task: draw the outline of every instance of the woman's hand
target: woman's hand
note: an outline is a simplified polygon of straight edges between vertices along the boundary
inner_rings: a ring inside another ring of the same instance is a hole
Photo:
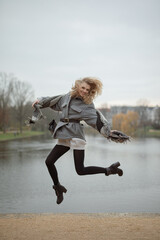
[[[115,142],[119,143],[123,143],[129,141],[130,141],[130,137],[123,133],[123,132],[116,130],[111,130],[110,134],[108,138],[109,139]]]
[[[34,105],[39,103],[39,102],[38,98],[34,103],[33,101],[32,107],[34,107]]]

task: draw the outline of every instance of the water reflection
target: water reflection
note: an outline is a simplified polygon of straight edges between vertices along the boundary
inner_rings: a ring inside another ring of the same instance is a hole
[[[34,138],[0,143],[0,213],[7,213],[42,212],[131,212],[160,212],[160,179],[159,175],[160,163],[160,139],[142,139],[134,140],[130,143],[126,144],[119,144],[107,142],[107,140],[102,138],[94,138],[88,137],[87,142],[86,156],[85,165],[90,165],[107,166],[116,161],[120,161],[124,171],[124,177],[113,176],[105,177],[104,175],[78,176],[74,170],[73,155],[72,150],[65,154],[56,164],[59,172],[60,180],[68,190],[64,201],[60,206],[55,203],[56,199],[52,189],[52,183],[45,165],[45,158],[55,144],[55,141],[41,136]]]

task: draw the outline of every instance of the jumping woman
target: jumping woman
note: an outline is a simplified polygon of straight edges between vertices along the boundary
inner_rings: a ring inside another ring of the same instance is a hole
[[[129,140],[127,136],[121,132],[114,130],[110,130],[109,124],[100,111],[96,110],[93,101],[97,95],[100,95],[102,91],[102,82],[95,78],[87,77],[79,80],[76,80],[74,85],[69,93],[52,97],[48,97],[39,99],[35,101],[32,105],[35,109],[32,117],[29,121],[29,123],[33,123],[43,117],[40,108],[44,108],[49,107],[56,111],[60,111],[61,118],[57,124],[54,120],[50,123],[50,128],[52,131],[54,139],[57,139],[57,143],[48,156],[46,160],[46,164],[50,175],[53,181],[53,188],[55,191],[57,198],[57,204],[60,204],[63,200],[63,193],[67,192],[66,188],[60,184],[57,170],[55,164],[58,159],[64,154],[71,149],[73,149],[75,168],[78,175],[104,174],[108,176],[112,174],[117,174],[122,177],[123,171],[119,167],[121,163],[117,162],[108,167],[89,166],[87,167],[84,166],[84,162],[85,148],[86,142],[84,134],[82,120],[95,129],[101,134],[105,137],[114,141],[119,142],[123,142]]]

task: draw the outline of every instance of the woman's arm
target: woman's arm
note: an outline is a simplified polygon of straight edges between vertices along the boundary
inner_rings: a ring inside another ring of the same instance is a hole
[[[36,103],[37,105],[39,102],[38,98],[37,100],[34,101],[32,105],[32,107],[34,107]]]
[[[58,103],[61,99],[63,95],[57,95],[59,96],[49,97],[43,97],[33,102],[32,106],[34,109],[31,119],[29,116],[28,120],[25,121],[26,125],[34,124],[36,122],[42,118],[44,118],[44,117],[41,111],[42,108],[45,108],[49,107],[53,109],[53,110],[60,111],[60,105]]]
[[[109,137],[111,131],[110,129],[110,125],[106,118],[103,115],[99,110],[95,109],[95,108],[93,104],[89,106],[82,112],[83,119],[87,124],[88,125],[92,127],[97,130],[100,134],[107,138],[108,137]]]
[[[130,141],[130,137],[123,133],[123,132],[116,130],[111,130],[109,122],[107,120],[99,110],[93,109],[87,116],[89,117],[84,118],[84,120],[86,123],[94,128],[99,131],[99,133],[105,137],[106,138],[115,142],[119,143],[123,143],[129,141]]]
[[[99,110],[96,110],[97,117],[96,126],[97,130],[105,137],[108,138],[110,136],[111,132],[110,126],[108,121],[107,120]]]
[[[49,107],[55,110],[56,111],[60,111],[60,104],[58,104],[63,95],[56,95],[58,96],[48,97],[42,97],[37,99],[32,105],[33,107],[37,104],[38,104],[40,108],[45,108]]]

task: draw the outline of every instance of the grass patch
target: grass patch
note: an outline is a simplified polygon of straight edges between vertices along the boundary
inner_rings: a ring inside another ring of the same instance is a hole
[[[43,135],[44,133],[45,132],[35,131],[24,131],[23,133],[15,132],[8,132],[4,134],[2,133],[0,133],[0,141],[14,140],[17,139],[30,137],[34,136]]]
[[[160,137],[160,130],[150,129],[147,133],[148,137]]]
[[[136,137],[156,137],[160,138],[160,130],[158,130],[150,128],[147,127],[146,129],[142,128],[137,129],[136,133]]]

